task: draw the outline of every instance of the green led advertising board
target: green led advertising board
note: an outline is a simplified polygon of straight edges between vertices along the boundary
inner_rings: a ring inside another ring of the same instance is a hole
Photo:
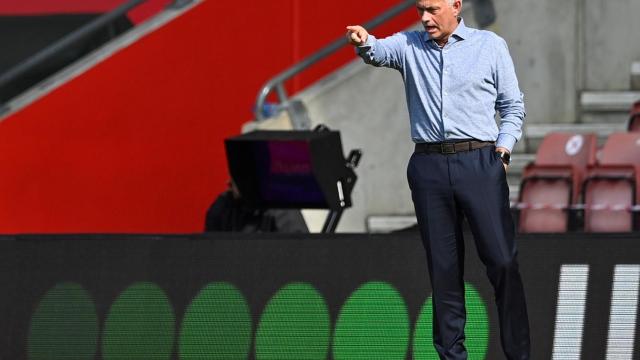
[[[425,255],[416,233],[373,236],[363,235],[302,236],[248,235],[135,236],[117,235],[76,235],[0,237],[0,276],[4,290],[0,295],[0,359],[279,359],[437,359],[431,340],[431,302]],[[580,235],[572,236],[532,236],[519,238],[519,258],[530,313],[533,359],[603,358],[637,359],[638,355],[637,307],[640,288],[640,249],[636,235]],[[470,359],[503,359],[493,292],[468,234],[465,281],[467,314],[466,344]]]

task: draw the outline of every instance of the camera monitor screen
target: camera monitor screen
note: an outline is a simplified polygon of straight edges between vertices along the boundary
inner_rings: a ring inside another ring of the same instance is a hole
[[[259,131],[228,139],[225,141],[230,172],[243,198],[249,203],[259,207],[278,208],[334,208],[339,206],[339,197],[344,197],[337,183],[346,176],[346,169],[340,141],[339,133],[331,131],[322,132],[300,131]]]

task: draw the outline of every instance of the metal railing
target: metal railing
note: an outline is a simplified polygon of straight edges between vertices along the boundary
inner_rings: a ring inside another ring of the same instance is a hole
[[[20,79],[28,75],[32,71],[49,61],[59,54],[68,50],[78,43],[84,41],[90,37],[116,21],[121,17],[131,10],[148,1],[149,0],[132,0],[124,4],[105,14],[98,17],[52,44],[10,69],[0,76],[0,90],[8,87]],[[188,4],[193,0],[175,0],[168,6],[171,8],[178,8]]]
[[[289,99],[284,84],[288,80],[320,61],[336,52],[348,44],[347,38],[343,36],[335,41],[274,77],[264,85],[258,94],[255,109],[256,121],[264,120],[263,110],[268,96],[275,88],[280,102],[279,105],[286,104]],[[366,29],[371,30],[393,18],[409,8],[415,6],[415,0],[403,0],[402,2],[371,21],[363,25]]]

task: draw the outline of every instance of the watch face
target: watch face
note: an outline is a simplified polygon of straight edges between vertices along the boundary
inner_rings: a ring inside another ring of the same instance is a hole
[[[510,163],[510,153],[506,152],[498,152],[499,156],[500,156],[501,160],[504,164],[509,165]]]

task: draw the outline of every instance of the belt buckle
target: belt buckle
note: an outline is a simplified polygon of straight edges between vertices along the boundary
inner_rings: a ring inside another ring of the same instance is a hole
[[[441,143],[441,153],[446,154],[454,154],[456,153],[455,144],[453,143]]]

